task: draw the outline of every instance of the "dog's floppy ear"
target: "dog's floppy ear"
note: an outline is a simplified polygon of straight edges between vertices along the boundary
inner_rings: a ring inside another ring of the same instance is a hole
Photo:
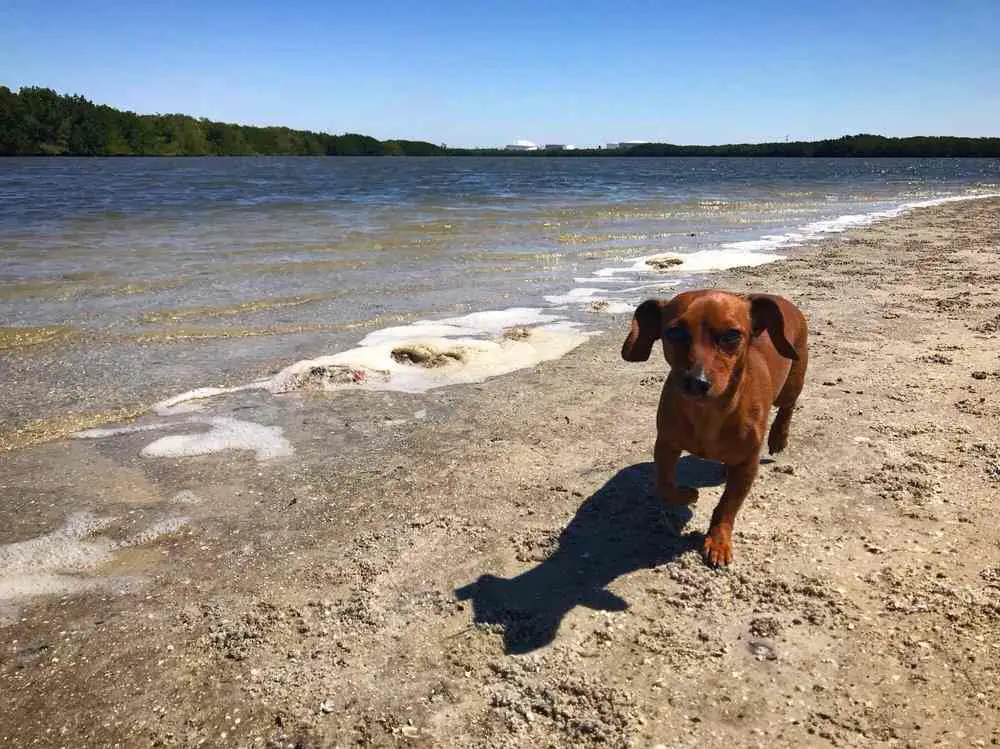
[[[649,299],[640,304],[635,310],[628,335],[622,346],[621,355],[624,360],[632,362],[647,361],[650,355],[653,344],[660,336],[662,328],[662,306],[664,302],[654,299]]]
[[[766,330],[775,348],[783,357],[793,360],[798,360],[798,354],[790,342],[786,330],[785,320],[780,307],[775,297],[765,294],[751,294],[747,296],[751,307],[751,319],[754,337],[758,336]]]

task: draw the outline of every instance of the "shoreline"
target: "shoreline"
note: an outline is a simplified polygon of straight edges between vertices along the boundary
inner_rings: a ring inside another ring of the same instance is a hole
[[[924,208],[799,249],[783,262],[716,272],[703,285],[786,294],[802,307],[811,323],[810,371],[786,453],[764,466],[737,522],[734,567],[720,573],[704,567],[695,547],[720,490],[717,469],[687,460],[686,479],[704,487],[693,517],[678,536],[652,500],[649,481],[656,401],[665,371],[657,353],[645,365],[624,364],[617,355],[629,319],[560,358],[480,383],[411,394],[389,392],[295,393],[281,399],[246,391],[212,404],[214,417],[281,426],[296,455],[264,461],[245,451],[147,461],[138,452],[159,436],[137,432],[106,439],[53,442],[2,455],[5,518],[0,560],[24,582],[77,586],[50,597],[3,601],[9,647],[0,666],[0,688],[9,704],[0,732],[12,744],[58,745],[61,729],[90,745],[211,745],[636,746],[972,745],[1000,741],[997,530],[992,522],[1000,463],[1000,365],[995,344],[1000,313],[1000,199]],[[10,543],[49,538],[19,550],[12,562]],[[67,517],[83,509],[95,518],[68,524]]]
[[[422,320],[396,327],[375,329],[353,347],[335,353],[322,353],[281,366],[276,372],[259,372],[256,381],[240,384],[232,374],[215,383],[203,383],[187,390],[159,396],[143,403],[110,403],[89,411],[42,416],[0,430],[0,454],[55,440],[114,423],[114,419],[133,419],[160,412],[164,403],[182,402],[187,396],[197,399],[248,389],[271,387],[267,383],[279,383],[277,392],[288,392],[280,383],[289,378],[287,374],[313,365],[334,369],[334,376],[303,385],[331,390],[343,388],[336,371],[343,368],[364,374],[366,382],[356,379],[353,384],[380,389],[422,389],[482,381],[539,363],[545,356],[536,344],[533,355],[513,354],[522,363],[506,362],[500,348],[485,357],[500,371],[491,373],[482,362],[474,376],[453,367],[443,371],[406,372],[394,365],[388,349],[376,355],[369,346],[389,334],[402,347],[422,346],[440,354],[454,348],[455,342],[432,334],[430,340],[426,331],[444,326],[446,336],[464,335],[465,350],[475,353],[499,340],[502,327],[493,320],[486,326],[469,324],[465,321],[510,315],[510,329],[521,328],[527,311],[587,334],[600,334],[641,301],[639,289],[676,286],[678,291],[732,268],[786,261],[789,253],[807,252],[818,243],[833,241],[845,232],[896,218],[912,211],[957,202],[996,199],[1000,194],[982,192],[895,202],[890,208],[874,206],[887,201],[874,202],[867,212],[813,220],[779,235],[764,235],[756,239],[725,242],[715,249],[679,253],[668,251],[622,260],[616,265],[598,269],[590,276],[574,278],[574,284],[566,293],[543,295],[543,306],[516,307],[503,310],[474,311],[462,317]],[[651,270],[647,261],[659,259],[682,261],[659,274]],[[575,344],[568,338],[555,345],[569,351],[581,341],[577,335]],[[626,274],[632,274],[626,289],[612,288]],[[548,331],[538,320],[530,320],[528,330]],[[26,335],[12,335],[12,340],[23,338],[34,339]],[[54,343],[61,343],[58,336],[49,336]],[[395,386],[393,375],[404,383]]]

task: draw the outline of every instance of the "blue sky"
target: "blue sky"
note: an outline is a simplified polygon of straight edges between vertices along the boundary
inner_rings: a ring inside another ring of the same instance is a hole
[[[518,138],[583,145],[638,138],[688,144],[819,138],[859,132],[1000,136],[1000,0],[792,2],[533,2],[462,3],[445,1],[344,3],[337,0],[189,2],[70,0],[4,0],[0,5],[0,85],[42,85],[139,112],[182,112],[219,120],[428,140],[456,145],[498,145]]]

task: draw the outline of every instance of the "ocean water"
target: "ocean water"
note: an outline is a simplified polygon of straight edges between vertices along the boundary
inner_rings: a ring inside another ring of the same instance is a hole
[[[0,432],[9,435],[77,413],[130,413],[190,389],[252,385],[285,393],[326,367],[324,386],[392,387],[413,390],[479,379],[560,355],[647,296],[664,295],[718,268],[779,260],[803,243],[925,203],[1000,192],[1000,162],[993,160],[490,158],[287,158],[145,159],[0,159],[0,372],[7,388],[0,409]],[[424,347],[412,357],[436,357],[447,366],[424,368],[398,352],[414,343]],[[651,257],[674,263],[654,268]]]

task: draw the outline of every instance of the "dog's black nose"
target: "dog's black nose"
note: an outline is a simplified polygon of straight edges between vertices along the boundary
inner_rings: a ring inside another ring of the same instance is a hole
[[[711,387],[711,382],[703,372],[696,372],[684,376],[683,386],[686,393],[693,396],[703,396],[707,394]]]

